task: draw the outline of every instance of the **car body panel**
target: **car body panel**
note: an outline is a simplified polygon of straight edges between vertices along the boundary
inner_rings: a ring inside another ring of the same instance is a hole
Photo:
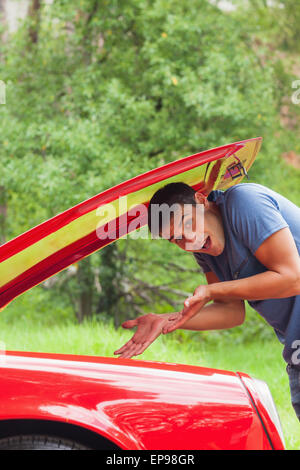
[[[7,352],[1,359],[0,391],[1,389],[0,420],[29,419],[53,420],[71,423],[82,426],[107,438],[122,449],[157,449],[205,449],[209,450],[224,449],[271,449],[270,441],[238,375],[231,372],[193,366],[126,359],[37,353]]]
[[[272,418],[261,401],[259,394],[258,394],[252,377],[245,373],[237,372],[247,390],[262,421],[268,435],[272,443],[274,450],[284,450],[285,446],[284,441],[283,443],[281,437],[279,434],[275,424]]]

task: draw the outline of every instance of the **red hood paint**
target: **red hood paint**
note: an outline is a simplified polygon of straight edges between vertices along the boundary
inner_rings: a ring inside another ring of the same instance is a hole
[[[116,358],[20,352],[8,352],[0,358],[0,388],[1,392],[0,409],[0,419],[32,419],[55,420],[77,424],[108,438],[122,449],[186,449],[272,449],[269,440],[246,390],[236,373],[194,366]]]

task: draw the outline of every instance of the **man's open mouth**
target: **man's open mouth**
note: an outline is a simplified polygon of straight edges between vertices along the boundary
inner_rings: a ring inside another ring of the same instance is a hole
[[[211,245],[211,241],[210,236],[207,236],[201,249],[203,250],[207,250],[209,249]]]

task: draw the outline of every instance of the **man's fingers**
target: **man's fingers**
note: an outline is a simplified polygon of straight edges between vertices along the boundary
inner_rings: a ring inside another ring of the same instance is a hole
[[[177,313],[173,313],[175,314],[172,314],[169,316],[168,321],[173,321],[177,319],[179,318],[177,317],[181,314]]]
[[[153,341],[146,341],[139,350],[137,354],[141,354],[151,345]]]
[[[136,334],[135,332],[135,335],[126,343],[120,348],[114,352],[115,355],[120,354],[121,354],[130,347],[134,343],[134,339]],[[132,328],[138,325],[137,319],[132,319],[134,320],[128,320],[122,323],[122,327],[127,329],[128,328]]]
[[[176,330],[179,325],[179,322],[175,322],[174,324],[167,327],[166,328],[166,329],[164,333],[166,334],[171,332],[175,330]]]
[[[172,316],[172,319],[170,316],[168,323],[163,327],[162,332],[164,334],[168,333],[170,330],[170,328],[177,324],[179,320],[180,319],[182,318],[182,314],[178,314],[178,312],[176,315]]]
[[[122,327],[125,328],[132,328],[138,325],[137,319],[132,319],[134,320],[128,320],[122,323]]]
[[[122,325],[123,328],[132,328],[137,326],[137,330],[131,339],[123,346],[114,352],[114,354],[117,354],[124,358],[129,358],[135,355],[141,354],[162,332],[162,326],[166,320],[162,316],[158,315],[157,316],[149,314],[139,318],[132,320],[125,321]]]
[[[119,350],[118,354],[120,354],[120,357],[127,357],[128,353],[134,349],[135,349],[136,345],[134,343],[130,343],[132,344],[128,345],[120,350]]]
[[[115,352],[114,354],[120,354],[120,357],[127,357],[125,358],[131,357],[136,354],[135,351],[141,347],[144,343],[145,342],[136,341],[134,340],[134,336],[131,340],[126,343],[123,347],[116,351]]]
[[[138,345],[135,343],[132,345],[123,352],[120,357],[125,358],[130,358],[134,356],[135,355],[139,345]]]
[[[156,327],[150,336],[148,333],[147,337],[147,341],[145,337],[138,340],[133,337],[131,341],[131,344],[129,344],[125,348],[126,344],[123,348],[119,349],[120,357],[125,358],[130,358],[137,355],[142,354],[153,342],[158,336],[157,331]]]
[[[169,317],[169,320],[163,328],[162,332],[165,334],[169,332],[174,326],[178,324],[179,320],[183,317],[186,309],[184,309],[180,312],[177,312],[177,313]]]
[[[170,332],[171,330],[171,328],[172,326],[177,324],[177,322],[175,322],[171,324],[164,327],[162,331],[163,334],[166,334]]]
[[[201,298],[200,298],[197,296],[193,296],[188,298],[184,301],[184,306],[188,308],[188,307],[192,307],[191,306],[196,304],[197,303],[201,302]]]
[[[186,318],[183,318],[181,319],[176,322],[175,322],[171,325],[166,326],[166,328],[164,332],[165,334],[168,333],[169,333],[175,330],[180,326],[186,321]]]
[[[167,324],[164,330],[164,333],[169,333],[177,329],[181,326],[188,320],[194,316],[199,310],[201,308],[205,305],[206,301],[201,298],[201,296],[193,296],[185,300],[183,311],[182,309],[181,314],[178,318],[178,321],[176,321],[170,324],[171,325]]]
[[[149,340],[145,342],[140,344],[136,344],[135,347],[133,347],[131,348],[122,355],[123,358],[130,358],[141,354],[151,345],[153,341],[154,340],[150,341]]]
[[[146,342],[141,344],[136,348],[134,356],[138,355],[142,354],[148,346],[149,344],[150,343]]]
[[[114,352],[114,354],[118,354],[122,353],[122,352],[133,344],[133,340],[131,339],[120,348]]]
[[[186,322],[189,318],[193,316],[193,312],[191,311],[188,313],[184,313],[179,316],[177,321],[172,322],[170,325],[168,323],[165,328],[166,333],[169,333],[177,329]]]

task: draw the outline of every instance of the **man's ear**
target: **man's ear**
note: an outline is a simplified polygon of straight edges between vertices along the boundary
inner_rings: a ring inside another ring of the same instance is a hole
[[[206,207],[210,204],[209,203],[206,196],[202,193],[199,191],[197,191],[194,195],[195,200],[197,203],[202,204]]]

